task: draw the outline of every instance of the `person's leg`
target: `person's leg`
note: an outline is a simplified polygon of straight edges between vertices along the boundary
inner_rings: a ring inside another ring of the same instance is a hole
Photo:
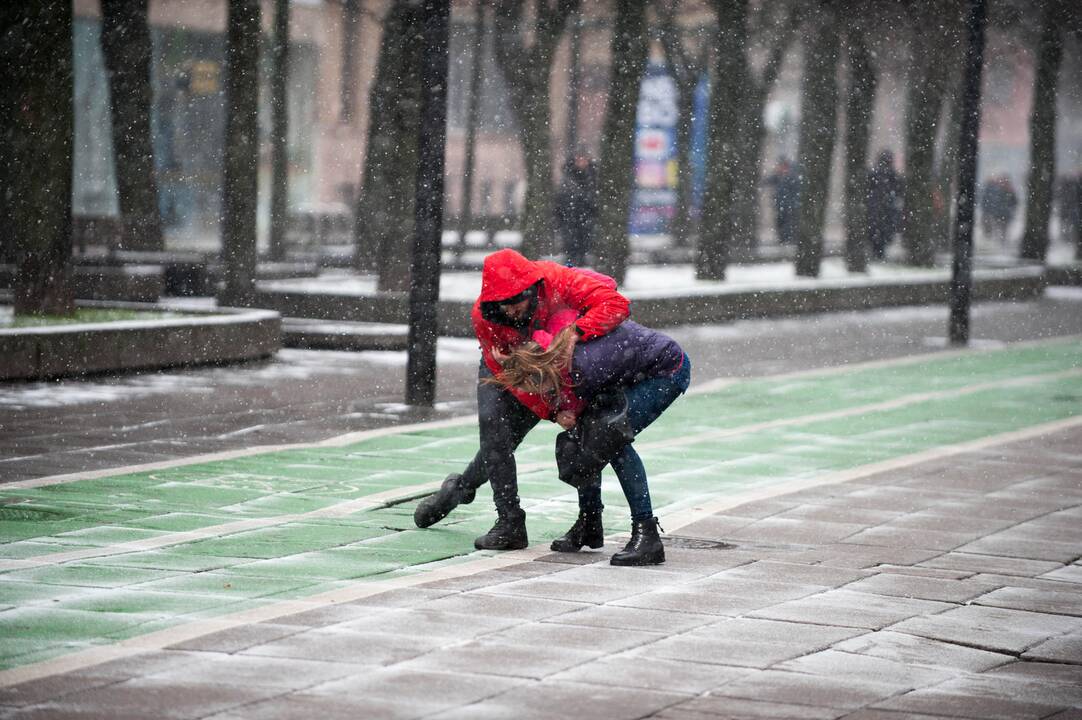
[[[457,505],[472,502],[476,490],[487,481],[492,483],[494,501],[498,509],[518,509],[517,476],[513,453],[530,429],[536,425],[538,418],[512,395],[498,386],[481,380],[492,375],[482,361],[480,368],[477,391],[478,403],[480,449],[462,473],[449,475],[438,492],[424,499],[418,506],[413,517],[418,527],[427,527],[446,517]]]

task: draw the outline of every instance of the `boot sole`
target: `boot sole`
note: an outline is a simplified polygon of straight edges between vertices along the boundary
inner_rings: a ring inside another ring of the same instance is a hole
[[[610,565],[617,566],[642,566],[663,564],[665,561],[664,553],[660,553],[646,556],[627,559],[620,559],[614,556],[610,559]]]
[[[550,550],[555,552],[572,553],[577,553],[584,547],[588,547],[591,549],[598,549],[604,547],[604,541],[602,540],[595,544],[592,542],[585,543],[581,545],[574,545],[570,544],[566,545],[558,545],[555,540],[550,546]]]
[[[495,550],[500,551],[524,549],[528,547],[528,541],[523,541],[510,543],[498,546],[484,546],[475,542],[474,545],[475,549],[480,550]]]

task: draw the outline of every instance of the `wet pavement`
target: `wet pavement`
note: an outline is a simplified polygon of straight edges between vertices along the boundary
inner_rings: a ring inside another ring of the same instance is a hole
[[[555,555],[546,547],[574,518],[574,497],[554,480],[551,427],[533,432],[518,457],[532,546],[516,553],[475,553],[471,541],[493,521],[488,489],[429,531],[411,526],[413,503],[473,454],[476,428],[468,416],[476,356],[471,343],[442,345],[440,408],[428,414],[401,409],[401,353],[371,357],[290,351],[273,363],[40,386],[0,385],[0,473],[6,473],[0,519],[0,717],[424,717],[773,718],[1079,717],[1082,696],[1082,340],[1082,295],[1062,290],[1038,302],[977,308],[972,350],[942,351],[945,310],[909,309],[673,330],[695,360],[694,390],[638,439],[666,536],[667,563],[657,568],[614,568],[606,561],[626,538],[626,507],[613,477],[605,480],[607,544],[600,552]]]

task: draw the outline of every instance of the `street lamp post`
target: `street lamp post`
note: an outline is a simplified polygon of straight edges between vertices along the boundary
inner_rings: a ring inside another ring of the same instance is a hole
[[[980,117],[981,82],[986,18],[986,0],[971,0],[967,21],[968,44],[965,65],[959,147],[959,174],[958,199],[953,248],[952,273],[949,301],[950,312],[949,327],[949,341],[955,345],[967,345],[969,338],[973,232],[975,209],[976,171]]]
[[[437,307],[439,292],[444,180],[450,0],[425,0],[423,8],[424,18],[424,52],[421,71],[422,87],[421,121],[419,127],[414,239],[409,302],[408,354],[406,380],[406,404],[432,407],[434,402],[436,378],[436,345],[438,334]]]

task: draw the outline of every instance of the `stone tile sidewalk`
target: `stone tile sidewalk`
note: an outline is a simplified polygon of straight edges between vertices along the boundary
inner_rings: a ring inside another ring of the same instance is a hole
[[[427,583],[227,629],[156,650],[4,688],[0,697],[6,718],[412,718],[712,718],[1078,718],[1082,710],[1082,427],[1063,431],[740,505],[689,523],[668,537],[668,562],[659,568],[613,568],[605,562],[618,540],[600,551],[571,556],[546,553],[490,571]],[[819,538],[780,538],[775,530],[795,521]]]

